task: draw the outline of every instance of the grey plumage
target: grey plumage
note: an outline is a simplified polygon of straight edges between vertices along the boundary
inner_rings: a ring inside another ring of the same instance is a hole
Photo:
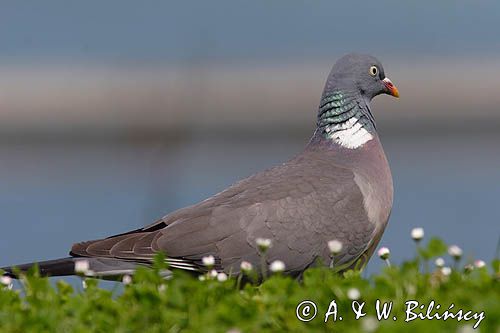
[[[257,268],[260,260],[255,242],[257,238],[268,238],[273,241],[266,258],[269,262],[279,259],[285,262],[288,275],[299,275],[308,267],[317,263],[329,264],[330,258],[327,241],[337,239],[343,243],[343,250],[335,259],[334,267],[338,270],[364,265],[371,256],[383,233],[391,211],[393,191],[390,170],[376,131],[369,103],[374,96],[385,92],[398,97],[397,89],[386,78],[381,64],[371,56],[351,54],[340,59],[334,66],[327,80],[319,108],[316,131],[304,151],[285,163],[244,179],[210,198],[195,205],[178,210],[143,228],[104,239],[78,243],[72,247],[69,258],[39,263],[42,273],[49,275],[66,275],[75,273],[71,268],[76,258],[88,258],[96,275],[114,276],[133,271],[137,265],[150,265],[155,254],[160,251],[165,253],[171,269],[182,269],[195,272],[204,272],[202,257],[212,255],[216,258],[216,270],[238,274],[242,260],[252,262]],[[25,271],[31,264],[20,266]],[[12,272],[11,268],[3,268],[8,272]]]

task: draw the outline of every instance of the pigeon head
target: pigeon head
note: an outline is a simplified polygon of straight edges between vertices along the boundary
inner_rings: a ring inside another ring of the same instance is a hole
[[[325,88],[324,95],[331,93],[332,91],[339,90],[349,92],[359,92],[365,98],[369,100],[378,95],[383,93],[391,95],[395,97],[399,97],[399,91],[386,76],[382,64],[374,57],[367,55],[356,54],[352,53],[344,56],[337,61],[330,72]]]
[[[316,133],[345,148],[356,149],[361,147],[376,136],[376,124],[369,105],[372,98],[383,93],[399,97],[399,93],[397,89],[387,77],[381,64],[376,58],[368,55],[348,54],[337,61],[333,67],[328,77],[318,111],[317,124],[318,129]]]

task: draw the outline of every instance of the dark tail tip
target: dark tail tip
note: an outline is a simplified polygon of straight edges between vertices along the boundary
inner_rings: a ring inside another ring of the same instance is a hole
[[[75,273],[74,268],[74,264],[75,258],[69,257],[64,258],[46,261],[38,262],[31,263],[0,268],[0,269],[4,271],[3,275],[9,276],[13,278],[18,278],[17,274],[18,272],[23,273],[27,272],[35,266],[38,266],[38,269],[41,276],[63,276],[72,275]]]

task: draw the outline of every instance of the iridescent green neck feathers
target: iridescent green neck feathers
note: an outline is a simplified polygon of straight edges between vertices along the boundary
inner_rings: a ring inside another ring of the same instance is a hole
[[[375,132],[375,125],[367,104],[359,94],[347,93],[339,91],[335,91],[323,97],[320,104],[317,123],[318,129],[323,137],[331,140],[345,148],[354,149],[361,147],[367,142],[373,139]]]

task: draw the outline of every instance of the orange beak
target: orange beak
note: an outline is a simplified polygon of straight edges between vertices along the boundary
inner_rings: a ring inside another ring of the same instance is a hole
[[[386,77],[382,81],[384,84],[387,90],[387,94],[391,95],[397,98],[399,98],[399,92],[395,85],[392,83],[390,79]]]

